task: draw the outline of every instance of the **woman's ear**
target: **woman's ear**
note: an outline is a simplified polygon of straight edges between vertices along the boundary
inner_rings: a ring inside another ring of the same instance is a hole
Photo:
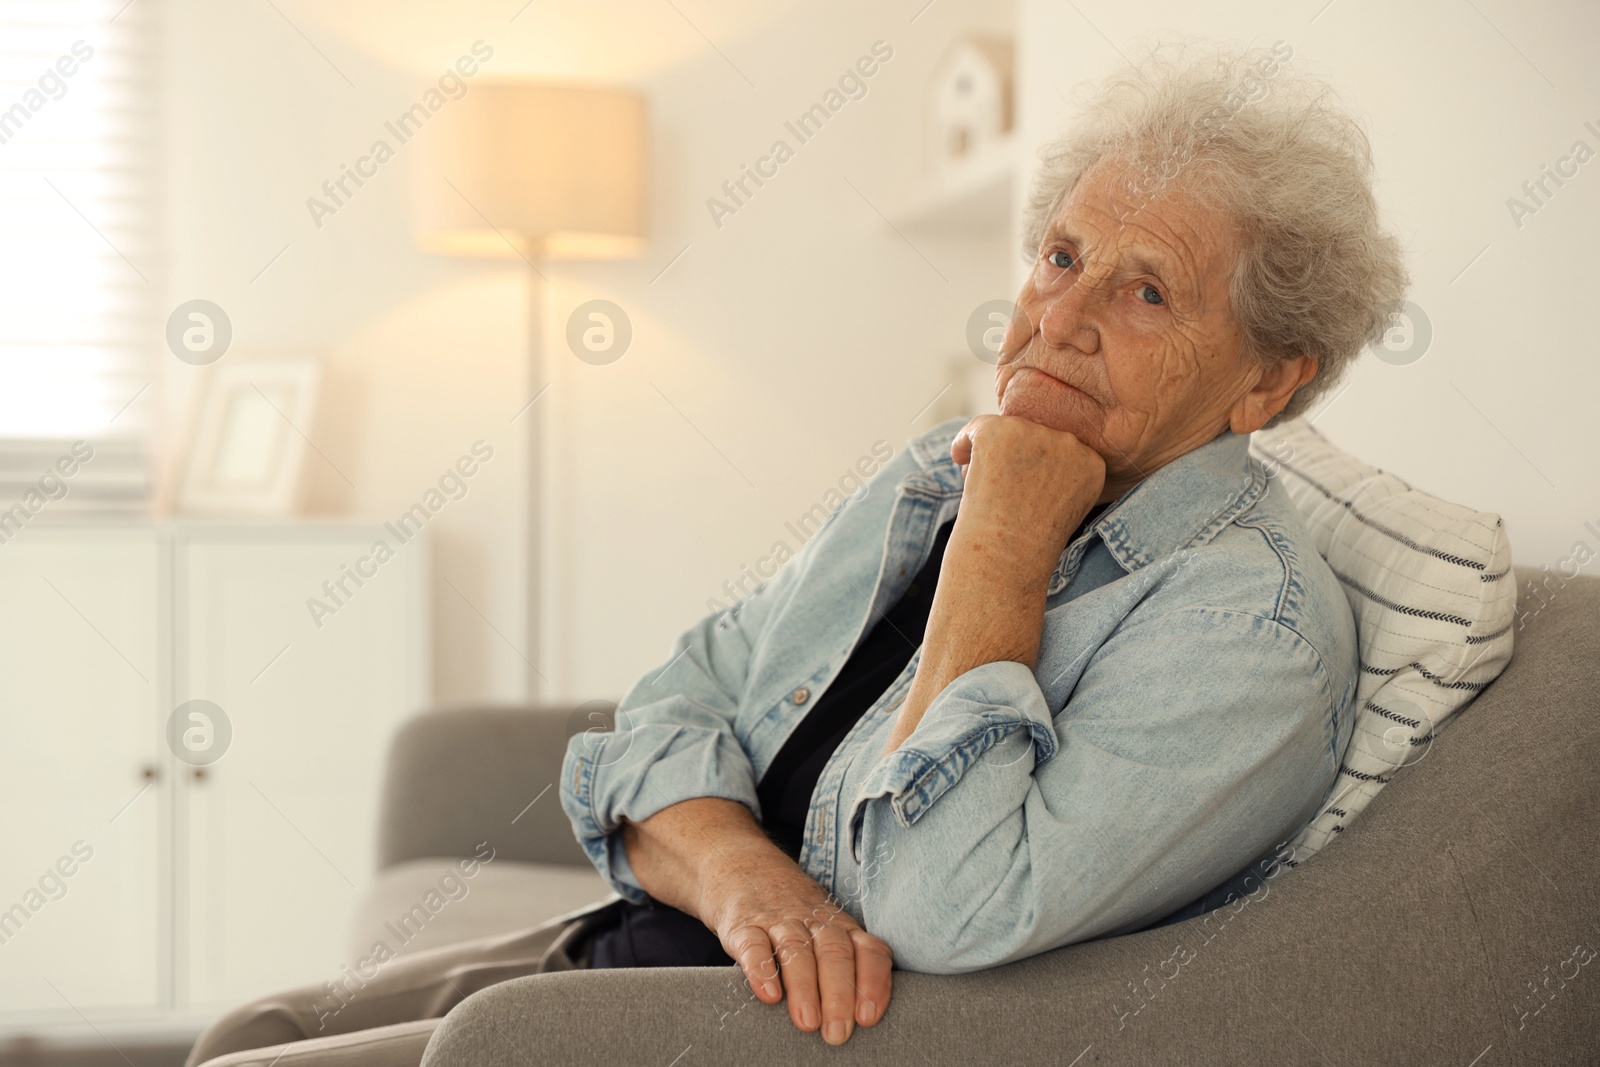
[[[1280,412],[1289,402],[1296,390],[1314,378],[1319,368],[1318,357],[1306,354],[1283,360],[1263,369],[1254,386],[1236,402],[1230,413],[1230,429],[1237,434],[1246,435],[1259,429]]]

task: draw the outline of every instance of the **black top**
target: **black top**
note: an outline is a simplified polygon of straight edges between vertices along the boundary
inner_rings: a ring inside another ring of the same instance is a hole
[[[938,530],[929,559],[905,590],[899,601],[872,626],[867,636],[801,722],[794,729],[757,785],[763,825],[770,838],[792,858],[799,861],[805,824],[819,776],[841,742],[870,706],[898,679],[923,640],[942,560],[954,522],[953,517]]]
[[[955,521],[953,517],[938,529],[930,556],[897,603],[875,623],[830,685],[788,737],[757,785],[763,828],[783,851],[798,862],[806,820],[821,772],[845,736],[900,675],[923,640],[944,553]],[[697,918],[652,899],[643,905],[622,900],[608,925],[596,931],[591,942],[591,967],[724,966],[735,963],[722,949],[719,938]],[[1105,508],[1098,504],[1083,521],[1089,523]]]

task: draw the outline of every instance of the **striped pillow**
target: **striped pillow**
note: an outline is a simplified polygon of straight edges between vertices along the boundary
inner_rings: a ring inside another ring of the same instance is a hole
[[[1302,418],[1253,434],[1250,450],[1293,501],[1317,547],[1344,588],[1356,621],[1360,664],[1352,738],[1334,785],[1319,812],[1281,851],[1290,867],[1318,851],[1356,817],[1400,768],[1425,759],[1437,730],[1497,677],[1511,658],[1516,594],[1509,542],[1500,516],[1449,503],[1408,486],[1397,477],[1364,464],[1328,441]]]

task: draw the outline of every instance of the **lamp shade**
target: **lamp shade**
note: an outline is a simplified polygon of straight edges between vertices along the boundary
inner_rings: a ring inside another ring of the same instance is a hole
[[[414,222],[416,241],[425,250],[452,255],[561,260],[637,256],[645,249],[646,109],[640,94],[619,90],[492,82],[477,84],[428,127],[415,172]]]

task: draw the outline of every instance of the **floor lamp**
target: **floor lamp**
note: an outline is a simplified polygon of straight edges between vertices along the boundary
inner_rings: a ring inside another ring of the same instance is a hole
[[[637,257],[645,250],[646,110],[642,96],[625,90],[493,82],[472,84],[463,98],[445,104],[424,130],[415,173],[414,235],[420,248],[443,255],[521,259],[529,267],[529,402],[516,421],[529,420],[529,477],[527,487],[527,696],[531,702],[549,698],[542,683],[545,500],[543,469],[546,459],[547,397],[540,394],[552,381],[542,342],[549,282],[543,266],[556,261]]]

